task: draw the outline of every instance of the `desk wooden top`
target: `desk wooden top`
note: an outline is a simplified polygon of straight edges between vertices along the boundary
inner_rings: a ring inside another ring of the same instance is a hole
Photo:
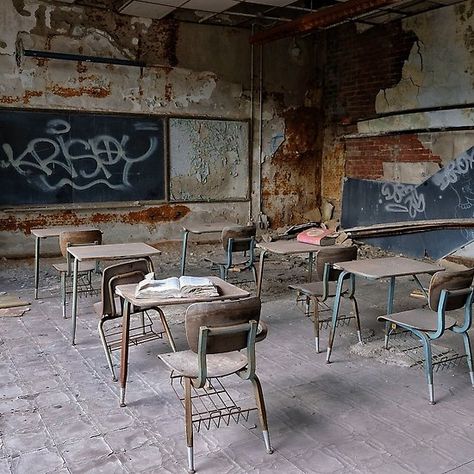
[[[59,236],[61,232],[66,231],[71,231],[94,230],[100,230],[96,227],[92,226],[76,226],[70,225],[72,226],[59,226],[55,227],[43,228],[31,229],[31,234],[39,238],[55,237]]]
[[[280,240],[273,242],[262,242],[255,245],[260,249],[278,254],[284,255],[317,252],[323,248],[326,248],[330,246],[323,246],[311,244],[304,243],[300,242],[295,239],[290,240]]]
[[[162,252],[144,243],[121,243],[119,244],[89,245],[85,246],[75,246],[67,248],[69,253],[80,261],[91,260],[106,260],[111,259],[134,258],[156,255],[160,254]]]
[[[144,298],[135,298],[135,294],[136,284],[120,285],[116,287],[116,294],[126,299],[133,305],[144,309],[159,306],[174,305],[187,304],[187,305],[198,302],[203,302],[227,300],[231,300],[245,298],[250,296],[249,292],[227,282],[217,277],[209,276],[208,278],[218,287],[220,295],[218,296],[210,296],[174,298],[160,298],[155,296]]]
[[[220,232],[226,227],[239,225],[233,222],[223,221],[218,222],[208,223],[190,223],[183,226],[183,230],[195,234],[211,233]]]
[[[403,257],[385,257],[380,258],[360,260],[356,260],[345,262],[339,262],[334,264],[335,268],[342,270],[364,277],[371,279],[375,279],[413,275],[427,273],[428,275],[445,269],[437,265]]]

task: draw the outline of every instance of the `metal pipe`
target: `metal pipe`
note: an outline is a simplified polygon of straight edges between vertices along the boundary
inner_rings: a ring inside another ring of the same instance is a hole
[[[250,96],[250,142],[252,147],[252,151],[251,156],[254,157],[253,149],[254,139],[254,46],[252,43],[250,46]],[[249,213],[249,221],[253,220],[253,199],[252,192],[253,186],[251,185],[253,180],[253,159],[250,168],[250,190]],[[255,26],[256,25],[252,24],[251,33],[253,36],[254,32]]]
[[[60,53],[49,51],[43,51],[24,49],[23,52],[23,56],[32,57],[63,60],[80,61],[95,63],[109,64],[131,66],[140,67],[144,67],[145,63],[137,61],[115,58],[100,57],[66,53]]]
[[[258,174],[258,179],[259,205],[258,209],[260,218],[262,213],[262,162],[263,126],[263,44],[260,44],[259,71],[259,150],[258,155],[259,159]]]

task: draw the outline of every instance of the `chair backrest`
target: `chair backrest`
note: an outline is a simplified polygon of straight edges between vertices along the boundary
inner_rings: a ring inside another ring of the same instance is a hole
[[[457,271],[441,271],[434,274],[431,279],[429,287],[429,305],[432,310],[437,311],[442,291],[443,290],[460,290],[469,289],[473,283],[474,269],[470,269]],[[453,295],[448,298],[445,309],[449,311],[461,308],[466,304],[467,298],[470,296],[467,294],[463,294],[459,295]]]
[[[251,246],[253,245],[256,232],[256,225],[250,225],[248,226],[232,226],[226,227],[222,230],[221,239],[224,250],[227,252],[229,248],[229,239],[232,239],[233,242],[231,252],[242,252],[250,250]]]
[[[330,264],[340,262],[355,260],[357,259],[357,246],[350,246],[348,247],[333,247],[321,248],[316,257],[316,273],[319,280],[323,280],[324,271],[326,262]],[[337,280],[341,271],[332,268],[329,270],[328,281],[333,281]]]
[[[147,258],[142,258],[134,260],[120,263],[109,266],[104,269],[102,275],[102,282],[101,286],[102,294],[102,314],[111,317],[116,317],[120,315],[115,304],[115,288],[119,285],[131,284],[141,282],[147,273],[153,272],[153,266],[151,260]]]
[[[67,249],[69,246],[95,244],[100,245],[102,242],[102,232],[99,230],[78,230],[76,231],[65,231],[60,233],[59,238],[59,244],[61,253],[64,257],[68,257]]]
[[[191,350],[197,353],[199,340],[200,328],[204,326],[211,328],[222,328],[247,323],[254,320],[258,323],[260,318],[261,303],[258,296],[239,300],[196,303],[189,306],[186,312],[185,323],[187,341]],[[248,332],[244,330],[236,333],[215,335],[210,334],[207,340],[207,345],[206,352],[211,354],[235,351],[247,347],[248,338]]]

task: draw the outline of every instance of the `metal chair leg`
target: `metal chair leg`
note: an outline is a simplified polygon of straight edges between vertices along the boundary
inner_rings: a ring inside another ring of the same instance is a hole
[[[465,349],[467,362],[468,364],[470,374],[471,384],[474,389],[474,369],[473,371],[474,366],[472,353],[469,336],[468,336],[467,332],[462,333]]]
[[[266,450],[268,454],[273,454],[273,448],[271,444],[268,428],[266,410],[263,395],[263,393],[260,382],[257,376],[255,375],[250,379],[254,388],[256,402],[259,415],[259,418],[262,429],[262,434],[264,439]]]
[[[194,466],[193,445],[193,436],[192,413],[191,384],[191,379],[184,377],[185,391],[185,428],[187,445],[188,465],[188,472],[191,474],[195,472]]]
[[[98,330],[99,334],[104,350],[109,368],[111,372],[113,381],[116,382],[117,380],[114,370],[111,355],[111,353],[107,344],[103,327],[105,320],[101,319],[98,324]]]
[[[257,271],[255,265],[252,264],[251,269],[252,271],[255,284],[257,285],[257,280],[258,282],[257,275]]]
[[[411,331],[419,337],[423,345],[425,358],[425,362],[424,366],[425,374],[428,386],[430,404],[434,405],[435,403],[434,395],[433,374],[432,355],[431,344],[429,339],[427,335],[418,331]]]
[[[314,304],[313,321],[314,328],[315,346],[316,352],[318,353],[320,352],[319,341],[319,308],[318,299],[315,297],[312,298]]]
[[[61,294],[62,306],[62,310],[63,318],[66,319],[66,274],[62,271],[60,275]]]
[[[174,340],[172,335],[167,321],[165,316],[163,312],[160,308],[154,308],[159,314],[160,315],[160,319],[167,336],[168,340],[173,351],[174,352],[176,352],[176,348]]]
[[[360,344],[364,344],[363,343],[361,336],[361,328],[360,317],[358,308],[358,304],[356,298],[353,296],[350,298],[355,316],[356,320],[357,328],[357,333],[358,339]]]

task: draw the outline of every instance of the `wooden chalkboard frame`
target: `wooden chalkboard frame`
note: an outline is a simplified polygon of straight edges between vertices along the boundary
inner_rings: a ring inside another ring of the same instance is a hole
[[[66,109],[34,109],[0,108],[0,169],[1,209],[41,208],[50,209],[104,207],[125,207],[136,206],[143,202],[150,203],[168,201],[167,163],[167,121],[165,117],[155,115],[81,111]],[[85,136],[74,135],[74,126],[79,127]]]

